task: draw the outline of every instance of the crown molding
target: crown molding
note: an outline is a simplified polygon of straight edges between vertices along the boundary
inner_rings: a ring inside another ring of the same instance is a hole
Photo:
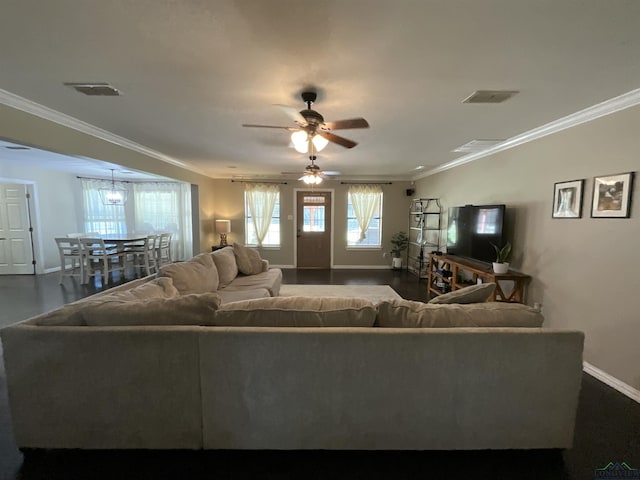
[[[510,138],[485,150],[463,156],[422,173],[413,177],[413,180],[418,180],[483,158],[526,143],[530,142],[561,131],[640,104],[640,89],[636,89],[546,124]]]
[[[90,124],[17,95],[5,90],[0,89],[0,103],[10,107],[69,128],[141,154],[208,177],[206,173],[172,157]]]

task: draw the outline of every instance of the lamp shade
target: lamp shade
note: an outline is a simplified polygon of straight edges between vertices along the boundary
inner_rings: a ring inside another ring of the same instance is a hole
[[[230,233],[231,231],[230,220],[216,220],[215,222],[215,226],[217,233]]]

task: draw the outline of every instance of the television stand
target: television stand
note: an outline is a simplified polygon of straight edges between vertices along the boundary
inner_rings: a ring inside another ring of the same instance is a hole
[[[451,255],[430,255],[428,273],[428,294],[436,296],[479,283],[487,283],[492,282],[496,283],[496,288],[489,301],[525,303],[526,286],[530,280],[530,276],[511,270],[504,274],[497,274],[493,272],[492,265],[488,263]]]

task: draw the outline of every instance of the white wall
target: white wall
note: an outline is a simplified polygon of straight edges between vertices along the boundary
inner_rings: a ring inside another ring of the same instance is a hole
[[[590,203],[594,176],[634,171],[638,174],[640,167],[640,107],[634,107],[462,166],[417,181],[416,187],[418,195],[441,197],[445,207],[468,204],[505,203],[510,211],[508,216],[513,250],[512,267],[532,276],[527,303],[541,302],[548,327],[576,329],[586,332],[585,360],[635,389],[640,390],[640,263],[640,182],[636,181],[630,219],[590,219]],[[554,182],[586,178],[582,219],[551,219]]]

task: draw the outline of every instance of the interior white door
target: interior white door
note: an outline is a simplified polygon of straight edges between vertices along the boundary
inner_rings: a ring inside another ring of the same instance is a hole
[[[23,184],[0,183],[0,274],[34,274],[33,253],[31,246],[31,236],[28,209],[27,186]]]

